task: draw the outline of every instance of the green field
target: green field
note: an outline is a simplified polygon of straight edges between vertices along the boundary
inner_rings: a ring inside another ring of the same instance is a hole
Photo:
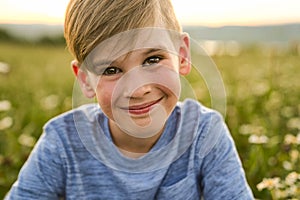
[[[300,198],[300,161],[299,157],[300,145],[300,55],[299,47],[294,44],[284,49],[276,47],[263,48],[257,45],[247,46],[237,55],[220,55],[213,58],[223,78],[227,96],[227,108],[226,121],[232,133],[246,172],[247,179],[257,199],[285,199]],[[72,93],[74,78],[70,66],[72,58],[64,46],[58,46],[6,43],[1,42],[0,47],[0,62],[7,63],[9,67],[8,72],[1,71],[2,63],[0,65],[0,198],[1,200],[16,179],[20,168],[25,161],[42,131],[42,127],[47,120],[56,115],[72,108]],[[206,105],[210,106],[210,99],[202,80],[198,80],[192,73],[188,78],[199,93],[198,99]]]

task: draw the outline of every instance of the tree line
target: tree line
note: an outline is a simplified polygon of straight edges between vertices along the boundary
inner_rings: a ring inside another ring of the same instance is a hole
[[[25,44],[33,44],[52,45],[65,45],[65,40],[63,35],[59,36],[52,37],[46,36],[41,37],[34,41],[14,36],[4,29],[0,29],[0,42],[20,43]]]

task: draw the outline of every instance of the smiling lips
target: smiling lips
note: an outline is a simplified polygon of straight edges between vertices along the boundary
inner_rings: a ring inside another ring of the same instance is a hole
[[[161,97],[160,99],[147,103],[139,105],[128,106],[130,107],[128,108],[127,109],[130,114],[136,115],[139,115],[149,113],[149,112],[154,106],[155,105],[161,101],[162,99]]]

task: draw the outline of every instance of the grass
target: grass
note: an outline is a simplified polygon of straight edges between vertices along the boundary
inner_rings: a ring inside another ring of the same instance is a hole
[[[292,190],[295,186],[299,186],[300,178],[290,184],[286,184],[292,172],[299,174],[299,157],[300,143],[297,139],[300,129],[300,81],[299,77],[300,71],[299,53],[296,48],[290,48],[284,51],[278,47],[264,49],[257,45],[243,48],[239,55],[232,56],[226,55],[214,56],[213,58],[223,78],[227,96],[227,113],[225,118],[233,136],[245,170],[248,181],[256,197],[262,199],[271,199],[300,198],[299,190]],[[64,46],[59,46],[0,43],[0,62],[8,63],[10,67],[9,73],[0,73],[0,102],[6,100],[11,104],[10,108],[0,110],[0,121],[5,118],[12,120],[12,124],[8,124],[8,128],[0,129],[0,199],[4,196],[16,179],[20,168],[24,163],[38,138],[41,133],[43,124],[52,117],[67,110],[72,107],[72,91],[74,80],[70,66],[72,58]],[[209,94],[203,80],[191,73],[187,78],[198,92],[197,98],[206,105],[210,105]],[[270,178],[268,184],[257,189],[257,184],[261,183],[264,178]],[[279,178],[280,186],[274,183],[275,176]],[[292,140],[288,140],[289,135]]]
[[[0,74],[0,101],[7,100],[10,102],[12,108],[7,111],[0,111],[0,120],[6,117],[10,117],[13,121],[13,125],[9,128],[0,131],[0,198],[4,196],[12,183],[16,179],[19,169],[23,164],[32,148],[34,143],[41,133],[43,124],[53,116],[71,108],[71,101],[73,78],[70,66],[71,57],[64,47],[42,46],[29,45],[7,44],[0,44],[0,61],[10,64],[10,71],[6,74]],[[52,95],[57,96],[57,105],[52,109],[46,109],[42,102]]]

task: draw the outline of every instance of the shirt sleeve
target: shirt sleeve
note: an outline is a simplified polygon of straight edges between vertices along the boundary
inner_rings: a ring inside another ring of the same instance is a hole
[[[58,199],[62,196],[63,192],[63,185],[64,177],[63,168],[60,149],[59,144],[59,140],[54,136],[57,134],[50,134],[44,132],[25,163],[20,172],[17,181],[13,185],[11,189],[5,198],[5,200],[22,199],[22,200],[37,199]]]
[[[219,115],[215,118],[211,118],[209,125],[209,128],[206,129],[207,134],[203,138],[203,143],[202,147],[206,147],[199,154],[201,158],[202,162],[201,169],[200,182],[204,199],[212,199],[216,200],[220,199],[241,200],[250,200],[254,199],[252,192],[246,180],[245,174],[233,140],[228,129],[223,120]],[[205,151],[205,154],[201,153]]]

